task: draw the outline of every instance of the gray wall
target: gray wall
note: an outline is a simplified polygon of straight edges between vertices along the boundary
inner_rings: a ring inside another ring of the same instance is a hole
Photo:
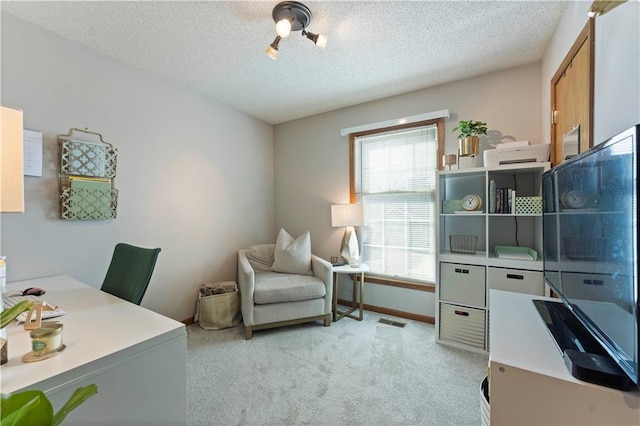
[[[549,142],[540,135],[540,64],[533,64],[485,75],[298,120],[275,126],[275,152],[276,224],[297,235],[307,230],[311,231],[312,248],[315,253],[326,258],[338,254],[343,228],[331,228],[330,215],[330,204],[349,202],[349,165],[348,138],[340,136],[341,129],[445,109],[449,109],[452,118],[446,120],[445,152],[456,153],[457,140],[452,130],[460,120],[480,120],[488,123],[492,141],[482,138],[483,148],[498,140],[528,140],[532,143]],[[434,294],[368,283],[365,295],[365,303],[422,315],[434,316]],[[348,298],[347,285],[339,296]]]
[[[2,104],[24,109],[24,127],[44,132],[44,177],[25,177],[26,213],[1,215],[2,254],[7,256],[9,281],[64,273],[98,288],[101,284],[115,244],[121,241],[143,246],[162,248],[155,272],[142,305],[179,320],[192,317],[198,287],[201,283],[235,279],[237,248],[274,239],[273,127],[162,79],[143,73],[3,12],[2,17]],[[117,220],[105,221],[62,221],[58,219],[57,134],[66,134],[71,127],[87,128],[99,132],[119,150],[116,186],[120,191]]]

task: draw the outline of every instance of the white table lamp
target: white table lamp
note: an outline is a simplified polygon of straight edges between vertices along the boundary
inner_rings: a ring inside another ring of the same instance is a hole
[[[363,225],[363,211],[362,204],[346,204],[344,205],[332,205],[331,209],[332,227],[346,227],[345,233],[342,240],[341,249],[341,255],[343,260],[350,265],[358,266],[360,258],[359,247],[356,233],[354,227]]]

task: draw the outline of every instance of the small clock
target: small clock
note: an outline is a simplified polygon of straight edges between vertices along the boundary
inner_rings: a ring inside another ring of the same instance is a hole
[[[482,202],[480,196],[473,194],[469,194],[471,195],[466,195],[461,201],[461,205],[464,210],[468,211],[472,211],[480,209]]]
[[[576,190],[565,192],[561,195],[560,201],[565,208],[574,209],[578,209],[582,208],[586,205],[588,201],[588,197],[582,191]]]

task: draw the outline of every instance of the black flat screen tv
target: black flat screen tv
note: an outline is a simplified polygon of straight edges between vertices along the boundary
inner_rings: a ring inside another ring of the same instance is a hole
[[[543,197],[543,256],[545,281],[563,303],[534,301],[564,354],[566,364],[574,376],[592,382],[621,389],[640,387],[639,349],[640,343],[640,311],[638,271],[638,170],[640,125],[636,125],[603,142],[544,173],[542,177]]]

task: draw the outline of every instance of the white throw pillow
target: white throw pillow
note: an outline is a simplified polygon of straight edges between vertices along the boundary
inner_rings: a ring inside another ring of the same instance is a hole
[[[294,240],[283,228],[279,232],[275,246],[274,255],[274,262],[271,269],[276,272],[295,274],[311,274],[311,253],[310,234],[308,231]]]
[[[274,244],[262,244],[258,245],[251,246],[247,252],[247,257],[251,265],[254,270],[265,271],[270,271],[274,261]]]

